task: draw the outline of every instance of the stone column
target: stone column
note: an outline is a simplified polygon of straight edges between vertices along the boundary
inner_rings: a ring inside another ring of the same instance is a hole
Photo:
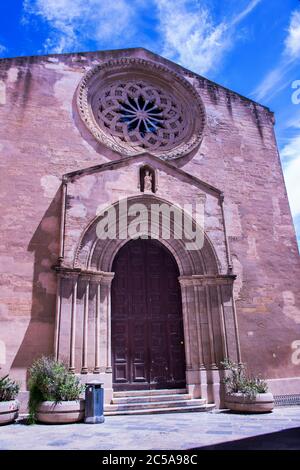
[[[220,319],[221,340],[222,344],[222,349],[224,357],[224,358],[228,358],[228,351],[227,340],[224,311],[223,300],[222,298],[221,287],[220,285],[217,285],[217,292],[219,309]]]
[[[56,311],[55,320],[54,341],[54,356],[57,361],[59,357],[59,338],[60,334],[61,312],[61,277],[60,273],[58,273],[57,278],[57,283],[56,304]]]
[[[96,289],[94,317],[94,363],[92,367],[93,374],[100,374],[100,313],[101,305],[100,301],[101,287],[102,274],[95,272],[91,272],[83,275],[87,282],[85,297],[84,317],[83,343],[87,343],[83,349],[83,359],[85,355],[85,358],[86,369],[88,369],[87,362],[87,347],[88,347],[86,337],[87,339],[88,317],[88,307],[89,303],[88,299],[90,287],[90,284],[93,283]],[[84,359],[83,361],[83,368],[84,366]]]
[[[239,336],[239,332],[237,316],[235,300],[234,298],[233,285],[232,286],[232,306],[234,318],[234,325],[235,329],[236,343],[237,357],[238,363],[242,363],[241,352]]]
[[[99,279],[96,286],[96,300],[95,321],[95,363],[93,373],[97,374],[100,373],[100,311],[101,305],[100,301],[101,289],[101,279]]]
[[[88,323],[89,301],[89,296],[90,280],[90,276],[86,275],[82,275],[84,276],[80,276],[80,279],[86,283],[85,287],[84,302],[84,307],[83,326],[82,349],[82,362],[81,373],[83,374],[87,374],[88,372],[87,354],[88,346]]]
[[[105,373],[112,373],[111,356],[111,283],[114,277],[114,273],[103,273],[103,276],[101,280],[101,284],[105,291],[105,296],[106,318],[106,364]]]
[[[189,301],[188,284],[189,286],[188,280],[184,277],[179,277],[180,287],[181,285],[182,303],[183,322],[184,330],[184,342],[185,346],[186,366],[187,371],[192,369],[191,349],[189,326],[189,310],[188,306],[190,302]]]
[[[209,335],[210,343],[211,366],[211,367],[216,369],[216,360],[215,345],[215,341],[213,327],[212,314],[211,309],[210,296],[209,285],[206,285],[205,288],[206,305],[208,322]]]
[[[205,369],[204,358],[203,341],[202,336],[201,317],[203,312],[201,312],[200,305],[200,300],[199,296],[201,295],[200,289],[202,287],[193,282],[193,286],[195,301],[195,311],[194,313],[196,318],[197,336],[198,345],[199,357],[199,365],[200,369]]]
[[[72,287],[72,297],[71,320],[70,343],[69,371],[70,370],[71,372],[75,372],[75,349],[76,327],[76,318],[77,296],[78,274],[76,273],[72,274],[70,273],[69,275],[72,279],[73,286]]]

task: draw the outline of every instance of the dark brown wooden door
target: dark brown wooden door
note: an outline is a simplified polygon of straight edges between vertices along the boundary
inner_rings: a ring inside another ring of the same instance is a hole
[[[113,382],[114,390],[126,390],[158,388],[176,388],[185,387],[185,360],[180,288],[178,278],[179,274],[176,262],[173,257],[159,242],[152,240],[139,239],[128,242],[119,252],[114,261],[112,269],[115,275],[112,285],[112,348]]]

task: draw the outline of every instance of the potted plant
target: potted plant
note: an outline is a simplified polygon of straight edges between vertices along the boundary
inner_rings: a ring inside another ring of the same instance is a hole
[[[20,388],[18,383],[11,379],[6,375],[0,379],[0,424],[6,424],[11,422],[15,420],[18,416],[19,407],[19,403],[16,398],[18,394]]]
[[[272,393],[268,392],[268,386],[265,380],[258,377],[249,377],[246,372],[246,368],[244,364],[237,364],[228,359],[220,364],[222,364],[224,368],[228,373],[224,380],[225,386],[225,407],[233,411],[253,413],[259,413],[270,412],[274,407],[274,398]]]
[[[45,423],[54,423],[58,424],[65,423],[72,423],[80,421],[84,418],[84,400],[79,398],[83,391],[84,387],[76,376],[68,370],[65,364],[50,357],[42,357],[35,361],[29,370],[30,377],[29,382],[29,389],[30,393],[29,402],[29,422],[33,423],[37,421]]]

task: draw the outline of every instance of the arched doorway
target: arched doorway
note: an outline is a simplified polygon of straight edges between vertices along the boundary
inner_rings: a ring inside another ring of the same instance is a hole
[[[177,265],[172,255],[162,244],[155,240],[145,239],[138,239],[127,242],[118,252],[113,262],[112,271],[116,273],[112,285],[112,352],[113,386],[114,390],[155,389],[164,388],[178,388],[185,387],[185,360],[183,327],[181,293],[178,279],[179,273]]]

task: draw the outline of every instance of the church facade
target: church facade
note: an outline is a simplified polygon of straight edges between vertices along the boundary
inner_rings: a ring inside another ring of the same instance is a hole
[[[221,400],[223,371],[221,363],[225,358],[246,363],[250,372],[265,377],[273,394],[288,397],[300,394],[300,331],[299,254],[274,133],[274,116],[269,109],[144,49],[3,59],[0,64],[1,240],[0,357],[1,375],[8,373],[22,382],[24,404],[27,396],[27,369],[40,355],[52,355],[68,363],[69,368],[85,382],[96,379],[104,383],[106,404],[110,403],[115,392],[176,389],[185,390],[193,399],[202,398],[219,405]]]

